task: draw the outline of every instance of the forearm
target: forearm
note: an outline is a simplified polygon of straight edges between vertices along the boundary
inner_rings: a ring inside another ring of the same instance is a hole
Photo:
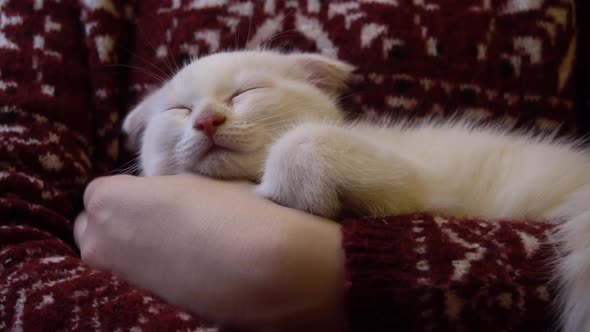
[[[331,221],[278,205],[254,195],[249,184],[221,182],[194,176],[178,176],[149,178],[115,177],[98,180],[90,185],[85,196],[86,214],[81,215],[76,224],[76,235],[84,259],[92,265],[112,270],[139,286],[151,290],[168,301],[228,325],[263,330],[277,330],[284,331],[289,328],[327,327],[319,330],[335,330],[342,324],[343,266],[339,225]]]

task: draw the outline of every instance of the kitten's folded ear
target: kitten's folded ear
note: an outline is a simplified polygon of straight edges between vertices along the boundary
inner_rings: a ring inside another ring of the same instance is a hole
[[[126,136],[126,148],[133,152],[139,151],[141,147],[141,141],[151,113],[148,103],[149,97],[144,100],[128,113],[123,122],[122,129]]]
[[[349,78],[355,67],[347,63],[317,54],[293,54],[289,55],[295,63],[295,68],[302,71],[306,80],[328,94],[336,96],[340,94],[346,89]]]

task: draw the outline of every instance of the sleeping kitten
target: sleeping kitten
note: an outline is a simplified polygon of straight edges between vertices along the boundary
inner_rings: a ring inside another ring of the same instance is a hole
[[[566,221],[560,225],[564,254],[559,263],[563,300],[563,327],[566,332],[590,331],[590,157],[573,144],[553,139],[470,125],[466,122],[378,125],[365,122],[347,122],[336,102],[353,68],[348,64],[313,54],[281,54],[270,51],[216,53],[194,61],[137,106],[126,118],[123,127],[129,138],[130,147],[139,152],[143,175],[150,176],[188,172],[219,178],[252,180],[257,183],[256,192],[282,205],[328,217],[336,217],[344,207],[362,215],[379,216],[418,212],[489,219],[524,219]]]

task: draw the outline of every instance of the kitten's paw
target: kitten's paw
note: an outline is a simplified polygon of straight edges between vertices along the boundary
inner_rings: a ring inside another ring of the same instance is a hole
[[[268,199],[280,205],[292,208],[327,218],[334,218],[338,216],[340,209],[340,205],[338,201],[338,197],[331,191],[324,191],[311,184],[299,183],[295,185],[289,181],[282,181],[280,180],[273,183],[273,181],[264,181],[256,187],[255,192],[260,196]]]
[[[295,129],[285,135],[272,147],[265,165],[265,170],[261,182],[255,190],[261,196],[269,199],[281,205],[329,218],[337,217],[341,208],[340,199],[331,163],[334,159],[333,152],[330,148],[330,137],[320,130],[316,131],[310,126],[303,126]]]

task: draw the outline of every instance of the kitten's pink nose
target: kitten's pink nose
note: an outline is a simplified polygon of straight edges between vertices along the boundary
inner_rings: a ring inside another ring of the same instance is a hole
[[[195,129],[203,132],[210,137],[215,134],[216,130],[220,126],[226,121],[226,117],[218,113],[212,112],[208,112],[204,111],[206,112],[201,113],[195,121],[193,125]]]

